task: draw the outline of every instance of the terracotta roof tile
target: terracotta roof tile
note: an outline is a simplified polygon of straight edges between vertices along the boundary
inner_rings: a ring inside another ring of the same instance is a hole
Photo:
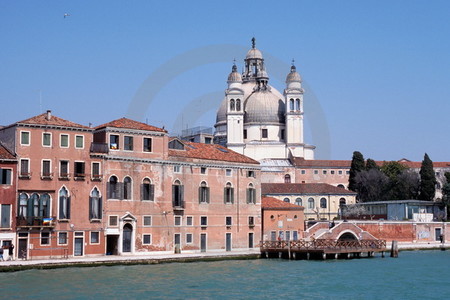
[[[42,114],[38,115],[22,121],[14,123],[17,124],[23,124],[38,125],[59,126],[66,127],[79,128],[88,129],[89,127],[63,119],[59,117],[52,115],[48,120],[47,116],[47,112]]]
[[[332,185],[324,183],[261,183],[262,192],[261,190],[262,195],[279,194],[284,194],[288,195],[295,194],[339,194],[356,195],[356,193],[342,188],[336,187]]]
[[[262,200],[262,206],[261,204],[262,209],[279,209],[300,210],[304,210],[304,207],[293,204],[286,202],[280,200],[272,197],[263,197]]]
[[[169,156],[201,159],[232,162],[240,163],[259,164],[259,162],[248,157],[216,144],[209,144],[189,142],[185,141],[181,141],[185,146],[185,150],[181,150],[169,149]]]
[[[141,122],[135,121],[124,117],[101,125],[96,127],[96,129],[98,129],[108,127],[122,128],[139,130],[152,131],[163,132],[167,132],[166,130],[161,128],[150,125]]]
[[[0,143],[0,160],[13,160],[17,158],[5,147]]]

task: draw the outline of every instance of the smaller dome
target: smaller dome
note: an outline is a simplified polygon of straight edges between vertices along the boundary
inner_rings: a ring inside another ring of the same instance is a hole
[[[250,49],[247,53],[246,58],[247,59],[263,59],[262,52],[255,48]]]
[[[228,77],[228,83],[233,82],[242,82],[242,78],[241,74],[237,71],[237,69],[236,65],[233,65],[232,70]]]
[[[296,71],[296,67],[293,65],[290,72],[287,76],[286,79],[286,83],[293,82],[301,82],[302,80],[300,74]]]

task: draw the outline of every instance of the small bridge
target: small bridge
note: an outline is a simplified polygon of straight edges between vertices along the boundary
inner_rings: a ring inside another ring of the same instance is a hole
[[[362,257],[363,253],[367,253],[367,257],[373,257],[375,252],[381,252],[383,257],[386,250],[386,241],[374,239],[366,240],[345,240],[323,239],[318,239],[316,240],[279,241],[263,241],[260,246],[261,252],[266,257],[270,257],[276,255],[281,258],[284,257],[296,259],[302,257],[306,257],[306,259],[315,258],[320,258],[325,259],[328,257],[340,258]]]

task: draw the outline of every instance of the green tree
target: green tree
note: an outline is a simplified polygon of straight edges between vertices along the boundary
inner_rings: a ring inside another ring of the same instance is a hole
[[[386,199],[393,200],[397,200],[408,199],[408,195],[404,195],[402,191],[403,184],[400,183],[401,178],[400,177],[403,172],[408,168],[397,161],[391,161],[389,162],[385,162],[381,168],[382,173],[386,175],[389,179],[388,183],[386,187]]]
[[[350,171],[349,178],[349,187],[348,185],[349,190],[353,191],[357,191],[357,184],[355,180],[358,173],[364,170],[365,170],[365,163],[363,155],[359,152],[354,150],[353,154]]]
[[[434,170],[433,163],[427,154],[425,153],[422,163],[420,171],[420,186],[419,199],[429,201],[433,201],[435,194],[436,179]]]
[[[366,171],[373,169],[379,170],[379,168],[375,161],[374,160],[369,158],[368,160],[367,158],[366,165],[365,169],[368,170]]]
[[[446,205],[447,211],[447,218],[450,217],[450,172],[445,172],[445,177],[446,181],[443,186],[442,189],[442,194],[443,194],[442,198],[442,202]]]
[[[376,201],[380,201],[387,200],[388,193],[387,189],[389,185],[389,178],[383,173],[377,169],[373,168],[366,171],[359,172],[356,177],[357,188],[358,196],[359,201],[364,202]]]

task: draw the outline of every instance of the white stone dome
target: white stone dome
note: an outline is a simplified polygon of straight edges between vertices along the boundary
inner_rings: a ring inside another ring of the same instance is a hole
[[[255,48],[252,48],[247,52],[246,59],[263,59],[263,57],[261,51]]]
[[[296,71],[296,67],[292,65],[290,73],[287,75],[286,79],[286,83],[295,82],[301,82],[302,80],[300,74]]]

